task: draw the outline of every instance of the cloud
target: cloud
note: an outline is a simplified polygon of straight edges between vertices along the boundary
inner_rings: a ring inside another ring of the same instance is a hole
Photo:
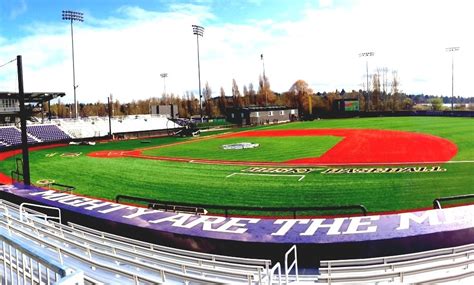
[[[14,1],[14,3],[11,8],[9,15],[10,20],[11,19],[14,19],[20,15],[26,12],[28,8],[26,2],[26,0],[17,0],[19,1]]]
[[[319,6],[323,8],[331,7],[333,5],[333,1],[331,0],[319,0]]]
[[[461,46],[460,51],[454,54],[455,68],[455,93],[469,97],[469,69],[474,61],[472,51],[474,47],[470,29],[474,24],[469,14],[470,1],[416,1],[365,0],[351,2],[351,6],[342,6],[335,2],[323,9],[307,8],[300,19],[289,21],[276,21],[269,15],[267,19],[249,21],[233,24],[219,22],[210,6],[174,4],[165,12],[153,11],[131,6],[123,6],[106,18],[95,18],[92,13],[85,13],[85,23],[74,23],[77,95],[81,102],[105,101],[109,94],[122,101],[126,101],[161,96],[163,81],[159,73],[167,72],[166,90],[182,96],[186,91],[198,91],[196,38],[192,33],[192,23],[205,26],[204,37],[199,38],[202,86],[208,81],[213,91],[213,95],[217,97],[221,85],[230,95],[232,79],[235,78],[240,87],[252,83],[256,87],[263,68],[260,54],[264,54],[266,75],[270,78],[272,89],[283,93],[298,79],[306,80],[316,92],[323,91],[361,89],[365,80],[365,58],[359,58],[358,53],[366,51],[375,51],[375,56],[368,59],[370,74],[379,66],[398,71],[402,90],[406,92],[451,95],[451,54],[444,52],[447,46]],[[31,26],[29,35],[14,42],[4,39],[0,49],[0,63],[18,55],[23,54],[25,85],[26,91],[62,91],[67,93],[65,100],[72,101],[72,69],[70,29],[68,23],[37,23]],[[16,90],[16,76],[14,68],[0,68],[0,90]]]

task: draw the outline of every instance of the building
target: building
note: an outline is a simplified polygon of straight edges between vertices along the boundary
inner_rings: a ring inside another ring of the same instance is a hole
[[[0,125],[5,124],[10,124],[15,123],[15,121],[20,110],[19,103],[18,99],[14,98],[13,97],[10,93],[0,93]]]
[[[0,125],[9,125],[19,123],[20,119],[19,118],[20,109],[19,94],[12,92],[0,92]],[[43,104],[49,104],[50,101],[57,98],[65,96],[65,93],[53,92],[46,93],[44,92],[35,92],[31,93],[24,93],[24,97],[26,117],[30,117],[34,112],[41,112]]]
[[[266,106],[264,107],[250,106],[248,107],[234,107],[226,109],[226,118],[229,122],[240,125],[257,125],[275,123],[287,122],[296,120],[298,117],[298,109],[294,108],[290,108],[285,106]]]
[[[150,114],[153,115],[163,115],[170,119],[174,119],[179,118],[179,114],[178,105],[174,105],[171,104],[167,105],[151,105],[150,108]]]

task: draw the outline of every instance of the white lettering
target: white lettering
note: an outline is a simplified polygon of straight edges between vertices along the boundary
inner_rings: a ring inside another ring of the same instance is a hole
[[[354,217],[350,218],[350,223],[347,230],[342,234],[344,234],[368,233],[372,232],[376,232],[377,228],[377,225],[371,226],[371,221],[375,221],[380,219],[380,216],[372,216],[370,217]],[[366,229],[360,229],[358,228],[362,226],[367,226]],[[363,222],[362,219],[369,219],[369,221],[367,221]]]
[[[192,215],[190,214],[180,213],[173,216],[170,216],[168,217],[155,220],[150,220],[149,223],[158,224],[158,223],[169,222],[173,222],[173,226],[182,227],[183,227],[183,225]]]
[[[212,227],[213,224],[217,224],[225,222],[226,218],[222,217],[202,216],[200,216],[200,217],[183,226],[183,227],[188,228],[192,228],[196,226],[201,223],[203,224],[202,229],[205,231],[216,231]]]
[[[148,221],[155,224],[166,222],[173,222],[172,226],[190,229],[202,223],[202,230],[207,231],[218,231],[217,229],[213,229],[212,226],[213,224],[217,224],[225,222],[226,218],[222,217],[204,216],[200,216],[194,220],[186,224],[190,217],[196,217],[191,214],[180,213],[176,215],[156,220]]]
[[[400,218],[400,226],[396,229],[399,230],[404,230],[409,229],[410,225],[410,221],[416,222],[416,223],[420,224],[427,220],[428,220],[428,224],[431,226],[440,224],[436,210],[428,210],[430,211],[426,211],[420,216],[418,216],[414,213],[405,213],[399,214]]]
[[[131,219],[139,217],[143,215],[151,214],[156,213],[158,213],[162,211],[154,210],[149,210],[145,208],[131,207],[128,208],[130,209],[134,209],[138,210],[133,214],[127,215],[128,216],[123,216],[123,218]]]
[[[112,203],[111,208],[105,210],[97,211],[100,213],[106,214],[112,212],[129,207],[128,205],[121,205],[117,204],[113,204]]]
[[[274,224],[282,224],[282,225],[278,231],[274,233],[270,234],[273,236],[282,236],[286,234],[296,223],[302,224],[306,224],[311,220],[307,219],[279,219],[274,222]]]
[[[85,198],[84,201],[84,202],[73,205],[76,207],[82,207],[88,205],[92,205],[83,209],[89,210],[92,210],[101,207],[111,204],[110,202],[105,202],[98,200],[89,199]]]
[[[57,202],[68,205],[71,205],[83,202],[84,200],[79,197],[75,196],[69,196],[71,197],[66,197],[57,201]]]
[[[250,223],[253,223],[251,224],[257,223],[261,220],[260,219],[246,218],[230,218],[230,220],[215,230],[216,231],[228,233],[237,233],[241,234],[246,232],[249,229],[245,228],[239,228],[232,230],[229,229],[232,227],[244,227],[247,225],[239,222],[243,220],[247,220],[249,224]]]
[[[58,200],[67,195],[68,196],[70,196],[70,194],[63,193],[59,193],[55,191],[51,190],[48,190],[48,191],[32,193],[28,193],[30,194],[28,195],[35,196],[41,195],[43,199],[52,200],[50,201]]]
[[[331,224],[323,224],[323,222],[327,219],[313,219],[311,220],[312,222],[308,228],[305,232],[300,234],[302,236],[309,236],[314,235],[316,231],[320,228],[329,228],[327,235],[337,235],[341,234],[340,229],[342,226],[345,220],[348,220],[345,218],[337,218],[332,220],[335,221]]]

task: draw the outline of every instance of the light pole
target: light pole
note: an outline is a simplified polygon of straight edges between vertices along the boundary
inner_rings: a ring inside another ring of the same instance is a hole
[[[452,58],[452,74],[451,78],[452,88],[451,87],[452,94],[451,107],[451,111],[454,111],[454,52],[459,51],[460,47],[449,47],[445,49],[447,52],[451,52]]]
[[[193,34],[196,35],[197,43],[197,50],[198,66],[198,70],[199,90],[199,95],[200,109],[200,113],[201,123],[203,122],[202,103],[201,85],[200,72],[200,64],[199,45],[199,36],[203,37],[204,29],[203,27],[196,25],[192,25],[193,30]]]
[[[162,73],[161,72],[160,77],[163,78],[163,87],[164,85],[163,90],[163,95],[167,94],[166,93],[166,84],[165,80],[167,76],[168,78],[168,73]]]
[[[265,76],[265,70],[264,59],[263,54],[261,54],[262,68],[262,72],[263,76],[262,81],[262,88],[263,90],[261,91],[265,92],[265,105],[266,107],[268,103],[267,92],[265,88],[266,77]]]
[[[369,111],[370,100],[369,89],[369,84],[368,67],[368,57],[370,56],[374,56],[375,53],[373,52],[364,52],[359,54],[359,57],[367,57],[366,60],[366,72],[367,86],[366,84],[367,94],[366,111]]]
[[[64,20],[68,20],[70,21],[71,33],[72,53],[73,73],[73,82],[74,102],[75,118],[77,121],[78,117],[78,108],[76,96],[76,90],[78,86],[75,82],[75,69],[74,50],[74,46],[73,25],[73,21],[76,21],[83,22],[83,14],[82,12],[78,12],[67,10],[63,10],[62,13],[62,19]]]

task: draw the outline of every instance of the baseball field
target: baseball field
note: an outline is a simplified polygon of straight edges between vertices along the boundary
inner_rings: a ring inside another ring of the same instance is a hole
[[[121,141],[101,142],[93,146],[85,145],[69,145],[30,152],[32,183],[39,184],[49,181],[74,186],[75,194],[79,194],[113,200],[119,194],[174,202],[234,206],[283,207],[319,207],[353,205],[364,205],[370,213],[401,211],[430,208],[434,198],[474,193],[474,121],[468,118],[416,117],[400,117],[396,118],[363,118],[308,121],[254,128],[225,130],[206,133],[197,138],[185,138],[169,137]],[[0,172],[8,175],[15,167],[15,156],[4,159],[0,164]],[[223,145],[240,144],[246,142],[257,147],[241,149],[224,149]],[[262,215],[289,215],[282,213],[235,211],[235,214]],[[329,215],[347,213],[341,210],[302,213],[308,215]],[[460,200],[455,203],[468,203],[474,201]]]

